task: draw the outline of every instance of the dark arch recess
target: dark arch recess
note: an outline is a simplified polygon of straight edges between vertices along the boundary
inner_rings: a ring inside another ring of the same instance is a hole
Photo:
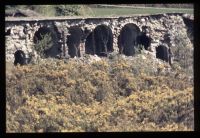
[[[132,23],[128,23],[126,24],[121,28],[120,35],[118,37],[118,43],[119,53],[121,54],[125,54],[127,56],[133,56],[135,53],[135,48],[138,46],[139,42],[138,38],[139,38],[141,32],[139,27],[136,24]]]
[[[38,42],[38,41],[42,40],[42,36],[47,35],[45,34],[50,34],[51,38],[50,42],[52,43],[52,46],[48,49],[45,51],[45,54],[48,58],[49,56],[52,57],[56,57],[60,52],[60,46],[58,44],[58,34],[56,30],[54,29],[56,28],[52,28],[44,26],[40,28],[39,27],[38,31],[36,31],[33,38],[33,41],[36,45]]]
[[[43,27],[39,28],[39,30],[35,32],[34,38],[32,39],[34,39],[34,43],[37,43],[38,39],[39,41],[42,40],[42,37],[40,37],[50,33],[51,35],[52,36],[53,36],[52,33],[53,34],[51,30],[49,30],[51,29],[46,27]]]

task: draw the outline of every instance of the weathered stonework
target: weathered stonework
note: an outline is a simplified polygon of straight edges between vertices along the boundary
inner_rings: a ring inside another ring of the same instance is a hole
[[[80,25],[80,26],[89,28],[93,30],[97,25],[101,24],[105,24],[109,26],[112,30],[114,37],[113,42],[114,40],[114,51],[118,52],[117,42],[117,38],[119,34],[121,29],[125,24],[130,23],[135,23],[142,31],[142,26],[146,26],[149,28],[148,31],[150,35],[153,40],[151,45],[152,47],[153,55],[155,55],[155,47],[161,44],[165,44],[168,46],[176,46],[176,43],[174,41],[177,35],[181,34],[185,39],[188,45],[192,45],[191,41],[187,36],[187,29],[185,24],[183,18],[194,18],[190,15],[182,14],[175,14],[171,13],[171,14],[144,15],[139,16],[139,15],[135,16],[121,17],[99,18],[72,18],[68,19],[62,18],[42,19],[18,18],[16,19],[6,18],[5,23],[5,31],[7,35],[5,36],[6,44],[5,42],[6,48],[6,61],[14,61],[14,57],[13,53],[18,49],[22,50],[27,54],[30,52],[34,51],[34,45],[33,38],[35,33],[40,27],[45,26],[52,28],[57,27],[59,34],[64,30],[66,32],[68,27],[76,25]],[[170,40],[164,39],[167,35],[167,33]],[[52,49],[52,53],[56,51],[58,49]],[[80,51],[83,53],[85,51]]]

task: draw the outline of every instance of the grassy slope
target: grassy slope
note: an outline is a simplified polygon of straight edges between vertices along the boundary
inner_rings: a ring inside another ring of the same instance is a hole
[[[158,64],[150,57],[142,55],[129,59],[125,59],[120,56],[112,57],[114,59],[104,59],[89,64],[79,60],[72,59],[65,61],[48,59],[37,65],[30,65],[22,67],[15,67],[6,74],[6,132],[28,132],[71,131],[165,131],[188,130],[193,130],[193,83],[189,81],[187,75],[179,70],[174,69],[169,72],[165,71],[167,64]]]
[[[128,8],[91,8],[93,11],[94,12],[94,16],[100,16],[117,15],[123,15],[140,14],[150,14],[167,13],[173,13],[171,12],[178,13],[186,13],[193,14],[193,9],[185,9],[169,8],[154,8],[150,7],[142,8],[130,8],[126,7]]]
[[[106,7],[97,7],[85,5],[78,6],[81,6],[77,9],[73,9],[78,13],[79,16],[107,16],[122,15],[141,14],[149,14],[168,13],[174,12],[177,13],[186,13],[193,14],[193,9],[177,8],[171,8],[145,7],[135,7],[114,5]],[[49,17],[60,15],[58,16],[78,16],[74,14],[76,13],[67,12],[65,5],[64,7],[60,6],[61,10],[63,7],[63,12],[65,11],[66,13],[58,13],[55,8],[57,6],[53,5],[37,5],[39,6],[34,5],[30,6],[26,5],[18,5],[14,7],[9,7],[9,5],[6,9],[7,12],[12,11],[16,9],[22,9],[26,10],[27,9],[32,9],[34,6],[34,11],[40,14],[40,16],[44,16]],[[71,9],[71,8],[68,4],[68,8]]]

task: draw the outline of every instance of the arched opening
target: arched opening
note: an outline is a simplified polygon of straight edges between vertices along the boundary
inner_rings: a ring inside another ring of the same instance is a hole
[[[149,49],[151,45],[151,42],[152,38],[150,36],[149,32],[149,28],[146,26],[142,26],[142,32],[140,32],[140,34],[137,39],[138,43],[138,45],[144,46],[142,47],[146,50],[150,50]]]
[[[45,35],[50,34],[51,38],[52,37],[52,33],[50,29],[51,28],[44,27],[42,27],[37,30],[39,31],[36,31],[33,39],[34,39],[34,43],[38,43],[37,42],[42,40]]]
[[[156,58],[160,59],[167,62],[169,61],[169,55],[168,48],[167,47],[163,45],[158,45],[160,46],[156,47]]]
[[[84,33],[82,29],[80,28],[82,27],[76,26],[70,26],[72,27],[68,28],[68,31],[69,35],[67,35],[67,39],[66,43],[68,47],[68,53],[70,56],[70,57],[74,58],[76,55],[76,57],[80,57],[81,56],[80,49],[80,44],[81,44],[84,37]]]
[[[114,51],[113,46],[113,35],[112,31],[110,27],[104,24],[99,24],[101,25],[97,25],[93,31],[88,37],[88,40],[86,40],[86,45],[88,45],[87,48],[87,53],[99,55],[97,56],[108,56],[108,54]],[[92,42],[89,46],[87,43],[91,41]]]
[[[5,33],[6,37],[7,36],[11,34],[11,29],[12,28],[8,29]]]
[[[127,56],[132,56],[136,53],[135,49],[136,49],[139,43],[138,38],[140,34],[140,29],[136,24],[132,23],[127,23],[129,24],[124,25],[121,30],[120,33],[120,35],[118,37],[118,43],[119,53],[121,54],[125,54]]]
[[[194,22],[192,19],[191,19],[183,17],[183,20],[186,26],[187,30],[187,34],[192,43],[193,43],[194,38],[193,29],[194,24],[193,26]]]
[[[60,52],[60,48],[58,44],[58,37],[56,32],[52,28],[44,26],[44,27],[39,28],[38,31],[36,31],[34,35],[33,40],[35,44],[35,49],[41,57],[56,57]]]
[[[85,53],[88,54],[94,55],[95,53],[94,42],[94,38],[93,34],[95,33],[91,32],[90,32],[88,36],[86,37],[85,46]]]
[[[24,51],[20,50],[17,50],[14,54],[14,59],[15,57],[14,62],[15,67],[17,64],[24,65],[26,64],[26,57]]]

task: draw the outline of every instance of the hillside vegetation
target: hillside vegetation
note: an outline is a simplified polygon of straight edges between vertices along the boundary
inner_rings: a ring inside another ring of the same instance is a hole
[[[151,56],[143,53],[132,57],[127,57],[119,55],[110,55],[109,58],[92,58],[92,56],[86,55],[82,58],[61,60],[53,59],[43,59],[36,64],[32,64],[25,66],[10,67],[6,74],[6,132],[81,132],[88,132],[96,131],[100,132],[109,131],[190,131],[194,129],[193,86],[193,80],[182,70],[180,66],[173,66],[171,69],[168,64],[162,62],[157,60]]]
[[[23,12],[27,13],[31,11],[30,10],[35,12],[41,15],[36,15],[39,16],[49,17],[54,16],[83,16],[88,15],[92,16],[93,14],[90,8],[86,5],[8,5],[5,7],[6,13],[10,14],[11,13],[16,13],[19,9],[26,10],[28,10]]]

